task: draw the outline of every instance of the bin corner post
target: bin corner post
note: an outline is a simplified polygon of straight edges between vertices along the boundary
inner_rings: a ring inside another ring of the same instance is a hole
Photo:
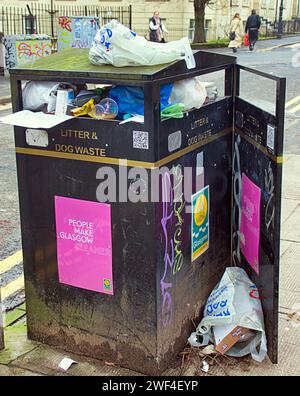
[[[14,74],[10,73],[10,84],[11,90],[12,108],[13,112],[21,111],[23,107],[22,102],[22,91],[21,80]]]
[[[225,86],[224,93],[225,91],[225,96],[234,96],[235,82],[235,65],[231,65],[228,67],[226,67],[225,72]]]
[[[4,338],[3,321],[3,317],[2,306],[1,293],[1,289],[0,292],[0,350],[4,349]]]
[[[283,141],[284,129],[285,107],[286,84],[286,78],[280,77],[282,78],[278,78],[276,86],[276,111],[277,127],[276,142],[277,152],[277,156],[282,156],[283,154]]]
[[[233,94],[234,98],[240,95],[240,68],[238,64],[235,64],[234,67],[234,83]]]
[[[152,141],[153,162],[157,161],[159,156],[159,151],[160,117],[160,86],[158,82],[152,82],[152,81],[143,85],[144,92],[144,107],[145,121],[145,125],[150,135],[150,141]]]
[[[277,129],[275,145],[277,158],[282,158],[283,154],[284,130],[285,107],[286,85],[286,78],[278,78],[276,86],[276,115]],[[276,184],[277,186],[281,186],[275,195],[275,230],[279,230],[274,236],[274,265],[277,270],[275,270],[275,277],[274,281],[275,285],[280,285],[279,284],[280,253],[280,239],[281,217],[282,180],[282,161],[277,161]],[[272,349],[270,358],[273,364],[278,364],[278,323],[279,301],[279,286],[275,288],[274,302],[273,323],[273,331],[274,335],[272,341]]]

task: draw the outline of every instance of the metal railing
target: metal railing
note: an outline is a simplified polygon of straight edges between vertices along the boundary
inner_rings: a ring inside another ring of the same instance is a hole
[[[30,34],[47,34],[53,38],[57,38],[58,16],[89,16],[100,17],[100,23],[103,24],[112,19],[117,19],[126,26],[131,27],[132,15],[131,5],[127,6],[114,6],[80,5],[61,5],[39,4],[31,3],[29,7],[23,6],[16,7],[10,6],[4,6],[0,7],[0,32],[5,35]]]
[[[261,18],[262,25],[260,30],[263,35],[268,36],[277,36],[279,32],[279,22],[272,22],[265,18]],[[300,33],[300,18],[295,18],[291,20],[285,20],[281,21],[282,27],[282,34],[295,34]]]

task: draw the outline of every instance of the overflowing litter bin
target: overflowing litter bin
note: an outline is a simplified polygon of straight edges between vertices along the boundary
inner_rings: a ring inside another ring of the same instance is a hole
[[[30,338],[74,352],[111,362],[148,374],[160,373],[171,365],[185,345],[194,323],[199,322],[206,299],[223,274],[226,267],[237,265],[243,267],[260,291],[264,313],[269,355],[274,363],[277,359],[278,287],[281,181],[285,80],[237,65],[234,57],[202,51],[195,52],[196,68],[188,70],[183,60],[160,66],[115,68],[111,66],[95,66],[88,63],[88,49],[72,49],[35,62],[32,67],[22,66],[11,70],[12,99],[14,111],[22,110],[21,80],[110,84],[121,86],[143,87],[144,96],[144,123],[130,122],[122,124],[116,120],[99,120],[86,117],[74,118],[48,130],[15,127],[15,134],[25,280],[28,334]],[[225,71],[225,96],[185,113],[183,118],[160,118],[160,88],[164,84],[216,71]],[[274,116],[238,97],[240,69],[275,80],[277,84],[277,112]],[[242,241],[240,229],[244,199],[251,200],[250,188],[241,189],[246,177],[255,184],[260,195],[258,259],[252,264],[241,245],[249,242],[245,231]]]

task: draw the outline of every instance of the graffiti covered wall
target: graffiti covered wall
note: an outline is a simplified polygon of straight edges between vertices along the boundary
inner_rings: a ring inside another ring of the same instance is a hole
[[[25,63],[29,61],[33,61],[42,57],[47,56],[51,54],[51,40],[29,40],[27,41],[16,41],[16,56],[17,64]]]
[[[96,33],[99,26],[99,18],[83,17],[72,17],[60,16],[58,22],[58,40],[57,45],[58,51],[68,48],[90,48]]]
[[[27,35],[21,36],[7,36],[4,38],[5,54],[5,67],[9,69],[18,65],[23,64],[29,61],[34,61],[38,59],[46,56],[51,55],[51,39],[49,36]]]

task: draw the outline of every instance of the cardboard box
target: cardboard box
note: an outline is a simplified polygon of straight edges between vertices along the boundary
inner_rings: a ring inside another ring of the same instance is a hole
[[[228,325],[224,326],[214,326],[213,329],[214,334],[216,343],[216,347],[215,348],[219,353],[224,354],[231,348],[240,340],[242,336],[250,331],[249,329],[241,326],[231,325]]]

